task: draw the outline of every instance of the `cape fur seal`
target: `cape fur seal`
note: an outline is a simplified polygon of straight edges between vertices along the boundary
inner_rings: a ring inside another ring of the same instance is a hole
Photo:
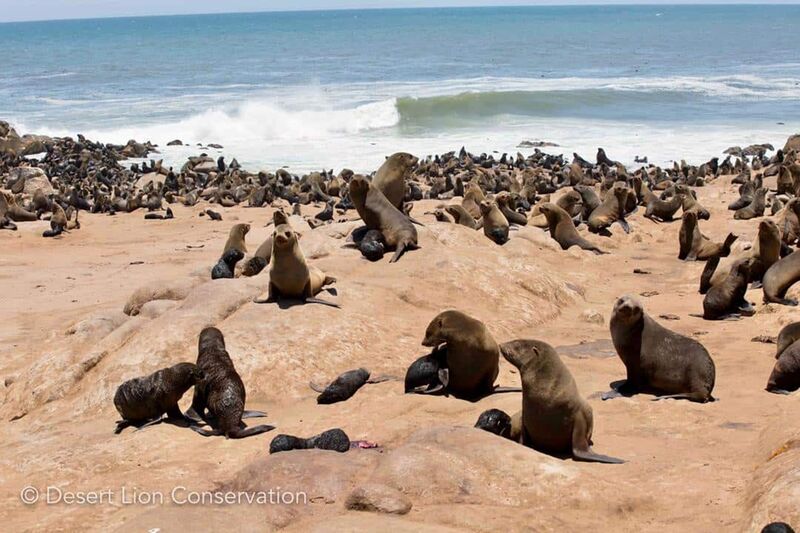
[[[170,421],[180,422],[189,421],[181,411],[178,403],[186,391],[206,377],[203,370],[193,363],[180,363],[173,366],[159,370],[147,376],[134,378],[123,383],[118,387],[114,397],[114,404],[123,420],[118,421],[115,433],[119,433],[127,427],[132,426],[142,428],[162,421],[162,417],[165,413]]]
[[[416,228],[410,219],[402,212],[392,205],[380,191],[369,183],[364,176],[356,175],[351,180],[349,185],[351,198],[361,218],[369,229],[380,231],[388,248],[396,250],[390,262],[397,262],[406,250],[418,249]]]
[[[347,451],[351,448],[352,444],[349,438],[345,432],[339,428],[335,428],[324,432],[308,439],[284,434],[278,435],[271,441],[269,451],[270,454],[293,450],[316,449],[335,451],[342,453]]]
[[[280,224],[273,232],[273,247],[271,255],[270,276],[267,299],[255,299],[255,303],[269,303],[276,302],[283,298],[294,299],[300,299],[306,303],[316,303],[339,308],[338,304],[315,298],[324,286],[334,283],[336,279],[327,275],[317,267],[308,265],[298,243],[298,234],[287,224]]]
[[[615,392],[603,394],[603,399],[608,399],[621,395],[628,396],[639,393],[648,392],[667,398],[685,399],[698,402],[711,402],[715,378],[715,365],[708,352],[699,342],[664,328],[647,314],[638,300],[630,296],[623,296],[615,302],[610,323],[610,329],[614,346],[627,371],[626,381],[614,387]]]
[[[245,237],[250,229],[250,224],[236,224],[231,228],[228,239],[223,250],[223,254],[233,249],[239,249],[243,254],[247,254],[247,250],[245,242]]]
[[[777,360],[769,377],[766,389],[767,391],[778,394],[788,394],[797,390],[800,388],[800,342],[796,341],[784,347],[783,346],[788,340],[788,336],[783,329],[778,337],[778,349]],[[791,329],[792,336],[797,333],[796,322]]]
[[[704,312],[703,318],[707,320],[720,320],[755,315],[755,308],[744,298],[747,291],[751,260],[741,260],[735,264],[724,282],[711,288],[705,296],[703,303]]]
[[[448,383],[447,358],[447,351],[446,347],[437,347],[429,354],[416,359],[408,368],[404,379],[404,389],[405,393],[411,393],[434,394],[443,392]]]
[[[484,234],[491,240],[499,245],[505,244],[508,240],[510,225],[507,219],[500,210],[495,202],[482,201],[479,206],[482,217]]]
[[[518,443],[521,433],[521,425],[522,419],[521,412],[512,417],[505,412],[499,409],[490,409],[481,413],[474,427],[514,441]]]
[[[782,328],[779,333],[776,340],[776,353],[775,358],[777,359],[783,351],[796,341],[800,339],[800,322],[795,322],[787,325]]]
[[[476,400],[496,392],[519,392],[519,388],[496,388],[494,384],[499,372],[499,347],[485,325],[481,322],[459,311],[449,310],[438,314],[428,325],[422,345],[428,347],[436,348],[446,344],[446,391],[458,398],[469,400]]]
[[[785,298],[787,290],[796,282],[800,279],[800,249],[783,258],[774,263],[764,274],[762,283],[763,285],[764,303],[776,303],[784,305],[797,306],[798,304],[797,300]]]
[[[224,253],[212,270],[211,274],[212,280],[221,279],[230,279],[234,278],[235,265],[244,257],[243,252],[237,248],[233,248]]]
[[[476,220],[465,208],[460,205],[449,205],[444,208],[454,219],[455,223],[462,225],[474,230],[480,229],[482,227],[482,223]]]
[[[205,373],[204,378],[196,384],[191,409],[185,414],[195,422],[206,421],[213,429],[209,430],[193,424],[191,429],[204,436],[223,435],[227,438],[243,438],[260,434],[275,429],[270,425],[261,425],[248,428],[242,421],[245,418],[264,417],[265,413],[245,410],[246,398],[245,387],[226,349],[223,333],[216,328],[210,327],[202,331],[199,338],[197,366]]]
[[[679,233],[679,259],[688,261],[707,260],[716,257],[727,257],[730,253],[731,246],[738,239],[737,235],[730,232],[723,243],[716,243],[707,238],[700,230],[696,211],[688,211],[683,214],[681,227]]]
[[[557,205],[550,203],[544,203],[539,206],[540,211],[547,219],[548,224],[551,237],[558,242],[563,250],[567,250],[571,247],[576,245],[582,249],[592,251],[598,254],[605,254],[605,252],[582,237],[578,232],[573,222],[566,211]]]
[[[381,383],[393,378],[384,376],[377,378],[370,378],[370,372],[364,368],[361,368],[343,373],[326,387],[321,387],[313,383],[310,384],[311,389],[321,394],[317,398],[317,404],[332,404],[347,400],[355,394],[363,385]]]
[[[737,210],[734,214],[734,219],[741,220],[746,220],[763,216],[766,205],[766,197],[767,189],[762,187],[756,190],[753,199],[749,205]]]
[[[606,235],[610,235],[608,229],[614,222],[618,222],[626,233],[630,233],[630,228],[625,218],[625,209],[629,191],[628,187],[622,184],[615,184],[612,189],[608,192],[604,200],[597,208],[593,210],[588,219],[587,224],[591,232]]]
[[[593,415],[591,407],[579,394],[575,380],[552,346],[537,340],[516,340],[500,345],[500,350],[506,360],[519,370],[522,384],[522,401],[520,443],[546,453],[559,455],[570,454],[577,460],[616,464],[623,463],[621,459],[595,453],[592,449]]]
[[[382,192],[391,205],[402,211],[404,196],[405,198],[405,183],[407,174],[418,164],[418,158],[408,153],[400,152],[388,157],[376,173],[372,181],[372,185]]]

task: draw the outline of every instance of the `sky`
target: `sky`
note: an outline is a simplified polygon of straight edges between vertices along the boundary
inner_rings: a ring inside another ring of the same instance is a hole
[[[78,18],[161,15],[263,11],[287,11],[296,10],[425,7],[516,5],[623,4],[698,4],[763,3],[751,0],[705,0],[701,2],[685,0],[499,0],[226,0],[222,2],[216,0],[0,0],[0,22]],[[800,0],[773,0],[768,3],[799,4]]]

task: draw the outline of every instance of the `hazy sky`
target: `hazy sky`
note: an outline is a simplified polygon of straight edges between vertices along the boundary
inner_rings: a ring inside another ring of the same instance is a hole
[[[548,0],[360,0],[226,0],[221,2],[217,0],[0,0],[0,22],[32,20],[121,16],[133,16],[250,11],[371,8],[503,5],[591,4],[685,4],[708,3],[720,4],[739,3],[763,3],[751,0],[706,0],[702,2],[683,0]],[[774,0],[768,3],[798,4],[800,0]]]

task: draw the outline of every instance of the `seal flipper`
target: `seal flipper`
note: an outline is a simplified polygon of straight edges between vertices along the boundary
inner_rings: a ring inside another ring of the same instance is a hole
[[[396,246],[396,250],[394,256],[390,259],[389,263],[397,262],[406,251],[419,249],[419,246],[411,242],[401,242]]]
[[[191,425],[190,428],[197,433],[203,436],[207,437],[214,436],[218,436],[222,434],[218,429],[214,429],[210,430],[195,425]]]
[[[712,286],[711,280],[720,262],[720,256],[717,255],[706,261],[706,264],[701,275],[700,282],[700,286],[699,290],[700,294],[706,294]]]
[[[516,392],[522,392],[522,388],[520,387],[505,387],[495,386],[492,391],[491,394],[507,393]]]
[[[612,390],[606,392],[601,395],[601,399],[604,401],[611,399],[622,397],[631,397],[639,391],[631,384],[632,382],[628,380],[624,380],[620,382],[615,382],[611,384]]]
[[[313,296],[311,286],[311,281],[309,280],[306,284],[304,288],[304,297],[303,299],[304,303],[313,303],[320,304],[340,309],[342,307],[336,303],[330,302],[317,298]]]
[[[617,222],[623,229],[627,235],[628,234],[632,231],[628,223],[624,218],[620,218]]]
[[[116,427],[114,432],[115,434],[119,434],[125,429],[132,426],[133,425],[130,421],[126,420],[118,420],[116,423]]]
[[[241,417],[242,419],[257,418],[267,417],[267,413],[261,411],[253,410],[244,410],[243,413]]]
[[[319,385],[313,382],[309,382],[309,387],[315,392],[319,393],[323,393],[325,389],[325,387]]]
[[[589,436],[590,428],[585,413],[579,413],[575,418],[572,437],[572,455],[577,460],[610,464],[623,464],[625,461],[621,459],[595,453],[591,448]]]
[[[275,303],[279,296],[279,292],[272,282],[270,282],[268,288],[268,295],[266,299],[258,299],[257,297],[253,299],[253,302],[257,304]]]
[[[227,437],[234,439],[238,439],[245,438],[268,432],[275,429],[275,426],[269,425],[258,425],[260,426],[255,426],[244,429],[237,429],[232,431],[228,433]]]
[[[137,425],[136,431],[139,431],[152,426],[157,425],[161,423],[165,420],[162,416],[158,418],[154,419],[147,422],[141,425]]]

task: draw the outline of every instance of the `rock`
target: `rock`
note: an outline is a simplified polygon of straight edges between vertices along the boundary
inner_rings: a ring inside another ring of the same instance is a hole
[[[661,314],[660,316],[659,314],[659,318],[666,320],[680,320],[680,317],[674,314]]]
[[[559,145],[555,143],[544,141],[536,141],[524,140],[516,147],[521,148],[530,148],[553,147],[558,147]]]
[[[412,504],[410,500],[398,490],[388,486],[380,484],[366,484],[355,489],[348,497],[345,503],[345,507],[349,510],[364,511],[391,514],[405,515],[412,509]]]
[[[143,158],[147,156],[149,151],[147,146],[134,140],[129,140],[128,142],[122,150],[122,155],[129,158]]]
[[[209,145],[208,143],[208,148],[219,149],[223,149],[223,146],[219,144],[211,143]]]
[[[589,309],[582,312],[580,316],[580,320],[584,322],[598,324],[604,324],[604,316],[599,312],[593,309]]]
[[[166,176],[157,172],[151,172],[141,176],[137,181],[135,186],[139,189],[142,189],[152,182],[153,183],[159,182],[163,184],[166,180]]]
[[[209,174],[207,173],[216,172],[218,168],[216,162],[210,161],[204,161],[194,166],[192,170],[198,173]]]
[[[54,193],[55,191],[46,175],[42,169],[34,167],[19,167],[12,170],[9,174],[9,181],[15,181],[21,178],[25,178],[25,183],[23,193],[33,195],[36,191],[40,189],[47,195]]]
[[[790,136],[785,145],[783,149],[784,153],[786,153],[792,150],[796,152],[800,153],[800,134],[797,134]]]
[[[182,146],[185,144],[180,140],[176,139],[167,143],[167,146]]]

